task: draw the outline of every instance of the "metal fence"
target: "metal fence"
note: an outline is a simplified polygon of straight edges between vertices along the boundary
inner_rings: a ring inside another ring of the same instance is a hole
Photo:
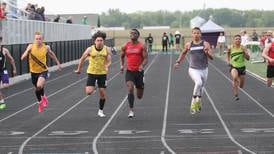
[[[18,44],[24,44],[33,42],[35,32],[39,32],[42,33],[46,42],[64,41],[77,40],[83,40],[90,39],[91,37],[91,27],[87,25],[67,24],[63,23],[47,22],[42,21],[26,20],[10,19],[6,19],[8,20],[1,20],[0,23],[0,28],[1,34],[3,37],[3,44],[7,45]]]
[[[54,52],[61,63],[65,63],[79,59],[82,54],[84,50],[92,44],[91,35],[92,35],[90,27],[91,26],[81,25],[66,24],[60,23],[46,22],[27,20],[8,19],[0,21],[0,26],[3,38],[3,43],[4,47],[8,49],[15,61],[17,70],[18,71],[17,75],[27,74],[29,71],[27,60],[21,61],[20,58],[22,54],[25,50],[28,44],[33,42],[35,32],[41,32],[44,36],[45,43],[52,47],[51,48]],[[105,43],[108,46],[114,46],[114,39],[107,39]],[[7,62],[7,67],[10,74],[12,70],[11,65]],[[48,61],[48,66],[54,65],[53,61],[50,58]]]

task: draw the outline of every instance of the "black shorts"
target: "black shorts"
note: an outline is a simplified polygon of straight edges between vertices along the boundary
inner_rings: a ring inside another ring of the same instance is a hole
[[[37,84],[38,78],[41,77],[45,78],[46,80],[48,77],[48,71],[43,71],[45,72],[37,73],[33,73],[31,72],[32,85],[33,84],[35,87]]]
[[[274,78],[274,66],[270,65],[268,65],[267,68],[267,78]]]
[[[100,88],[106,88],[107,86],[107,80],[106,82],[107,78],[107,75],[105,74],[100,75],[92,74],[88,74],[88,77],[86,86],[91,86],[95,87],[95,83],[97,82],[97,86]]]
[[[137,89],[144,89],[144,79],[143,81],[144,75],[144,71],[133,71],[127,70],[126,73],[125,78],[127,83],[127,81],[132,81]]]
[[[246,73],[246,67],[245,66],[243,67],[238,68],[236,67],[230,66],[230,72],[231,72],[233,68],[237,70],[239,77],[241,75],[245,75]]]
[[[180,44],[180,39],[176,39],[175,42],[175,44]]]

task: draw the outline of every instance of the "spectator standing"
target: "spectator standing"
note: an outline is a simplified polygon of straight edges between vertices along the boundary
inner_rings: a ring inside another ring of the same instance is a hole
[[[87,15],[86,17],[85,15],[82,19],[82,23],[83,25],[87,25],[88,23]]]
[[[72,16],[69,16],[67,20],[66,19],[66,23],[70,24],[74,23],[72,21]]]
[[[225,49],[225,45],[226,39],[223,33],[221,32],[219,36],[217,41],[217,45],[219,48],[219,54],[220,56],[224,54],[223,53]]]

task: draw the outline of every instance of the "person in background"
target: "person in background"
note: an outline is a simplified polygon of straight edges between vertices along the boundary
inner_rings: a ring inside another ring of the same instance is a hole
[[[88,24],[88,20],[87,16],[84,16],[82,19],[81,23],[84,25],[87,25]]]
[[[225,47],[226,39],[223,33],[221,32],[219,36],[217,41],[217,45],[219,49],[219,56],[222,56],[225,50]]]
[[[168,48],[169,38],[168,37],[166,33],[167,32],[164,32],[162,38],[162,52],[166,51],[167,54]]]
[[[175,34],[175,40],[176,50],[179,51],[181,50],[180,46],[180,42],[182,37],[179,31],[176,31]]]
[[[67,20],[66,19],[66,23],[70,24],[74,23],[72,21],[72,16],[69,16]]]

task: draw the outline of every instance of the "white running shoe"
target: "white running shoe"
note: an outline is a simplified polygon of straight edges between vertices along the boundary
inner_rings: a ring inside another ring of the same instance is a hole
[[[99,109],[98,112],[98,116],[101,117],[106,117],[106,115],[102,112],[104,111]]]
[[[129,111],[128,118],[133,118],[134,116],[134,112],[133,111]]]

